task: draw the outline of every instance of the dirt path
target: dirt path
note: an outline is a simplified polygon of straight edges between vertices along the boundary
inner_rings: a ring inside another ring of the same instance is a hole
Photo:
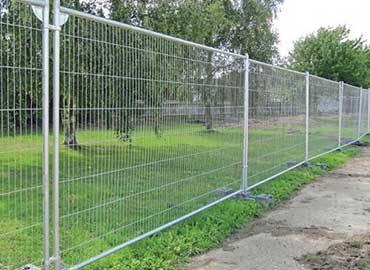
[[[278,209],[257,220],[224,243],[223,247],[212,251],[204,255],[195,258],[186,268],[193,270],[303,270],[311,269],[320,270],[363,270],[370,269],[370,148],[364,148],[362,154],[348,163],[345,167],[331,172],[305,188],[292,200]]]

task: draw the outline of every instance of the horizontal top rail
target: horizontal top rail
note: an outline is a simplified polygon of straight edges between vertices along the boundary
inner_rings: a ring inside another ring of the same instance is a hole
[[[364,89],[358,86],[355,86],[344,82],[344,86],[345,86],[357,89],[358,90]]]
[[[315,75],[310,74],[310,77],[322,80],[328,82],[332,83],[336,83],[337,84],[341,82],[337,81],[336,81],[322,77]]]
[[[161,38],[181,44],[187,45],[195,47],[206,50],[224,54],[235,57],[243,59],[247,58],[247,56],[225,51],[220,49],[213,48],[208,46],[185,40],[167,35],[156,32],[142,28],[134,26],[120,22],[105,18],[90,14],[61,6],[60,10],[61,12],[74,16],[91,20],[97,22],[105,24],[130,30],[132,30],[152,36]]]
[[[44,0],[24,0],[24,2],[28,4],[42,7],[47,5],[46,1]]]
[[[301,75],[305,75],[306,73],[293,70],[286,68],[276,65],[270,64],[256,60],[254,60],[250,59],[250,62],[253,63],[254,63],[270,67],[275,68],[281,70],[287,71],[297,74]]]

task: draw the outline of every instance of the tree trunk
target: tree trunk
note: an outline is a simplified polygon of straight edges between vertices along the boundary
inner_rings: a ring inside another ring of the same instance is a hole
[[[65,107],[63,113],[64,135],[64,145],[68,147],[74,147],[72,148],[78,147],[78,143],[76,137],[76,105],[74,102],[73,96],[69,96],[65,98]]]
[[[161,134],[160,126],[161,118],[160,120],[161,114],[160,109],[158,108],[156,108],[154,114],[154,131],[156,136],[160,136]]]
[[[223,86],[221,89],[221,97],[220,104],[221,102],[220,111],[220,120],[224,122],[226,118],[226,114],[225,101],[226,96],[225,94],[225,90]]]

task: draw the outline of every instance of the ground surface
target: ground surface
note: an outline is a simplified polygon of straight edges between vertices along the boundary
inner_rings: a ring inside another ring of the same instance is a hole
[[[343,168],[335,170],[300,191],[295,198],[285,205],[250,224],[231,238],[220,248],[195,258],[186,268],[193,270],[227,270],[231,269],[256,270],[303,270],[307,269],[324,270],[335,270],[370,269],[369,251],[370,253],[370,148],[364,148],[362,154],[346,164]]]

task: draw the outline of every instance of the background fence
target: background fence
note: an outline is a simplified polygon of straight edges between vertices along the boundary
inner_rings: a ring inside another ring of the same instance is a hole
[[[47,3],[32,1],[38,17],[44,18],[43,23],[37,20],[28,4],[9,1],[1,1],[0,46],[0,133],[0,264],[5,269],[14,269],[29,264],[43,267],[77,269],[176,223],[235,195],[249,190],[314,158],[355,142],[370,131],[370,99],[368,90],[251,60],[244,56],[218,50],[83,13],[54,4],[54,26],[49,26],[49,12]],[[53,65],[53,102],[48,95],[48,70],[49,58]],[[48,56],[49,28],[54,32],[53,58]],[[49,151],[49,121],[53,126],[54,140],[53,151]],[[49,154],[52,158],[53,177],[48,176]],[[49,182],[54,186],[49,193]],[[48,205],[52,200],[53,211]],[[53,118],[49,118],[49,107]]]

